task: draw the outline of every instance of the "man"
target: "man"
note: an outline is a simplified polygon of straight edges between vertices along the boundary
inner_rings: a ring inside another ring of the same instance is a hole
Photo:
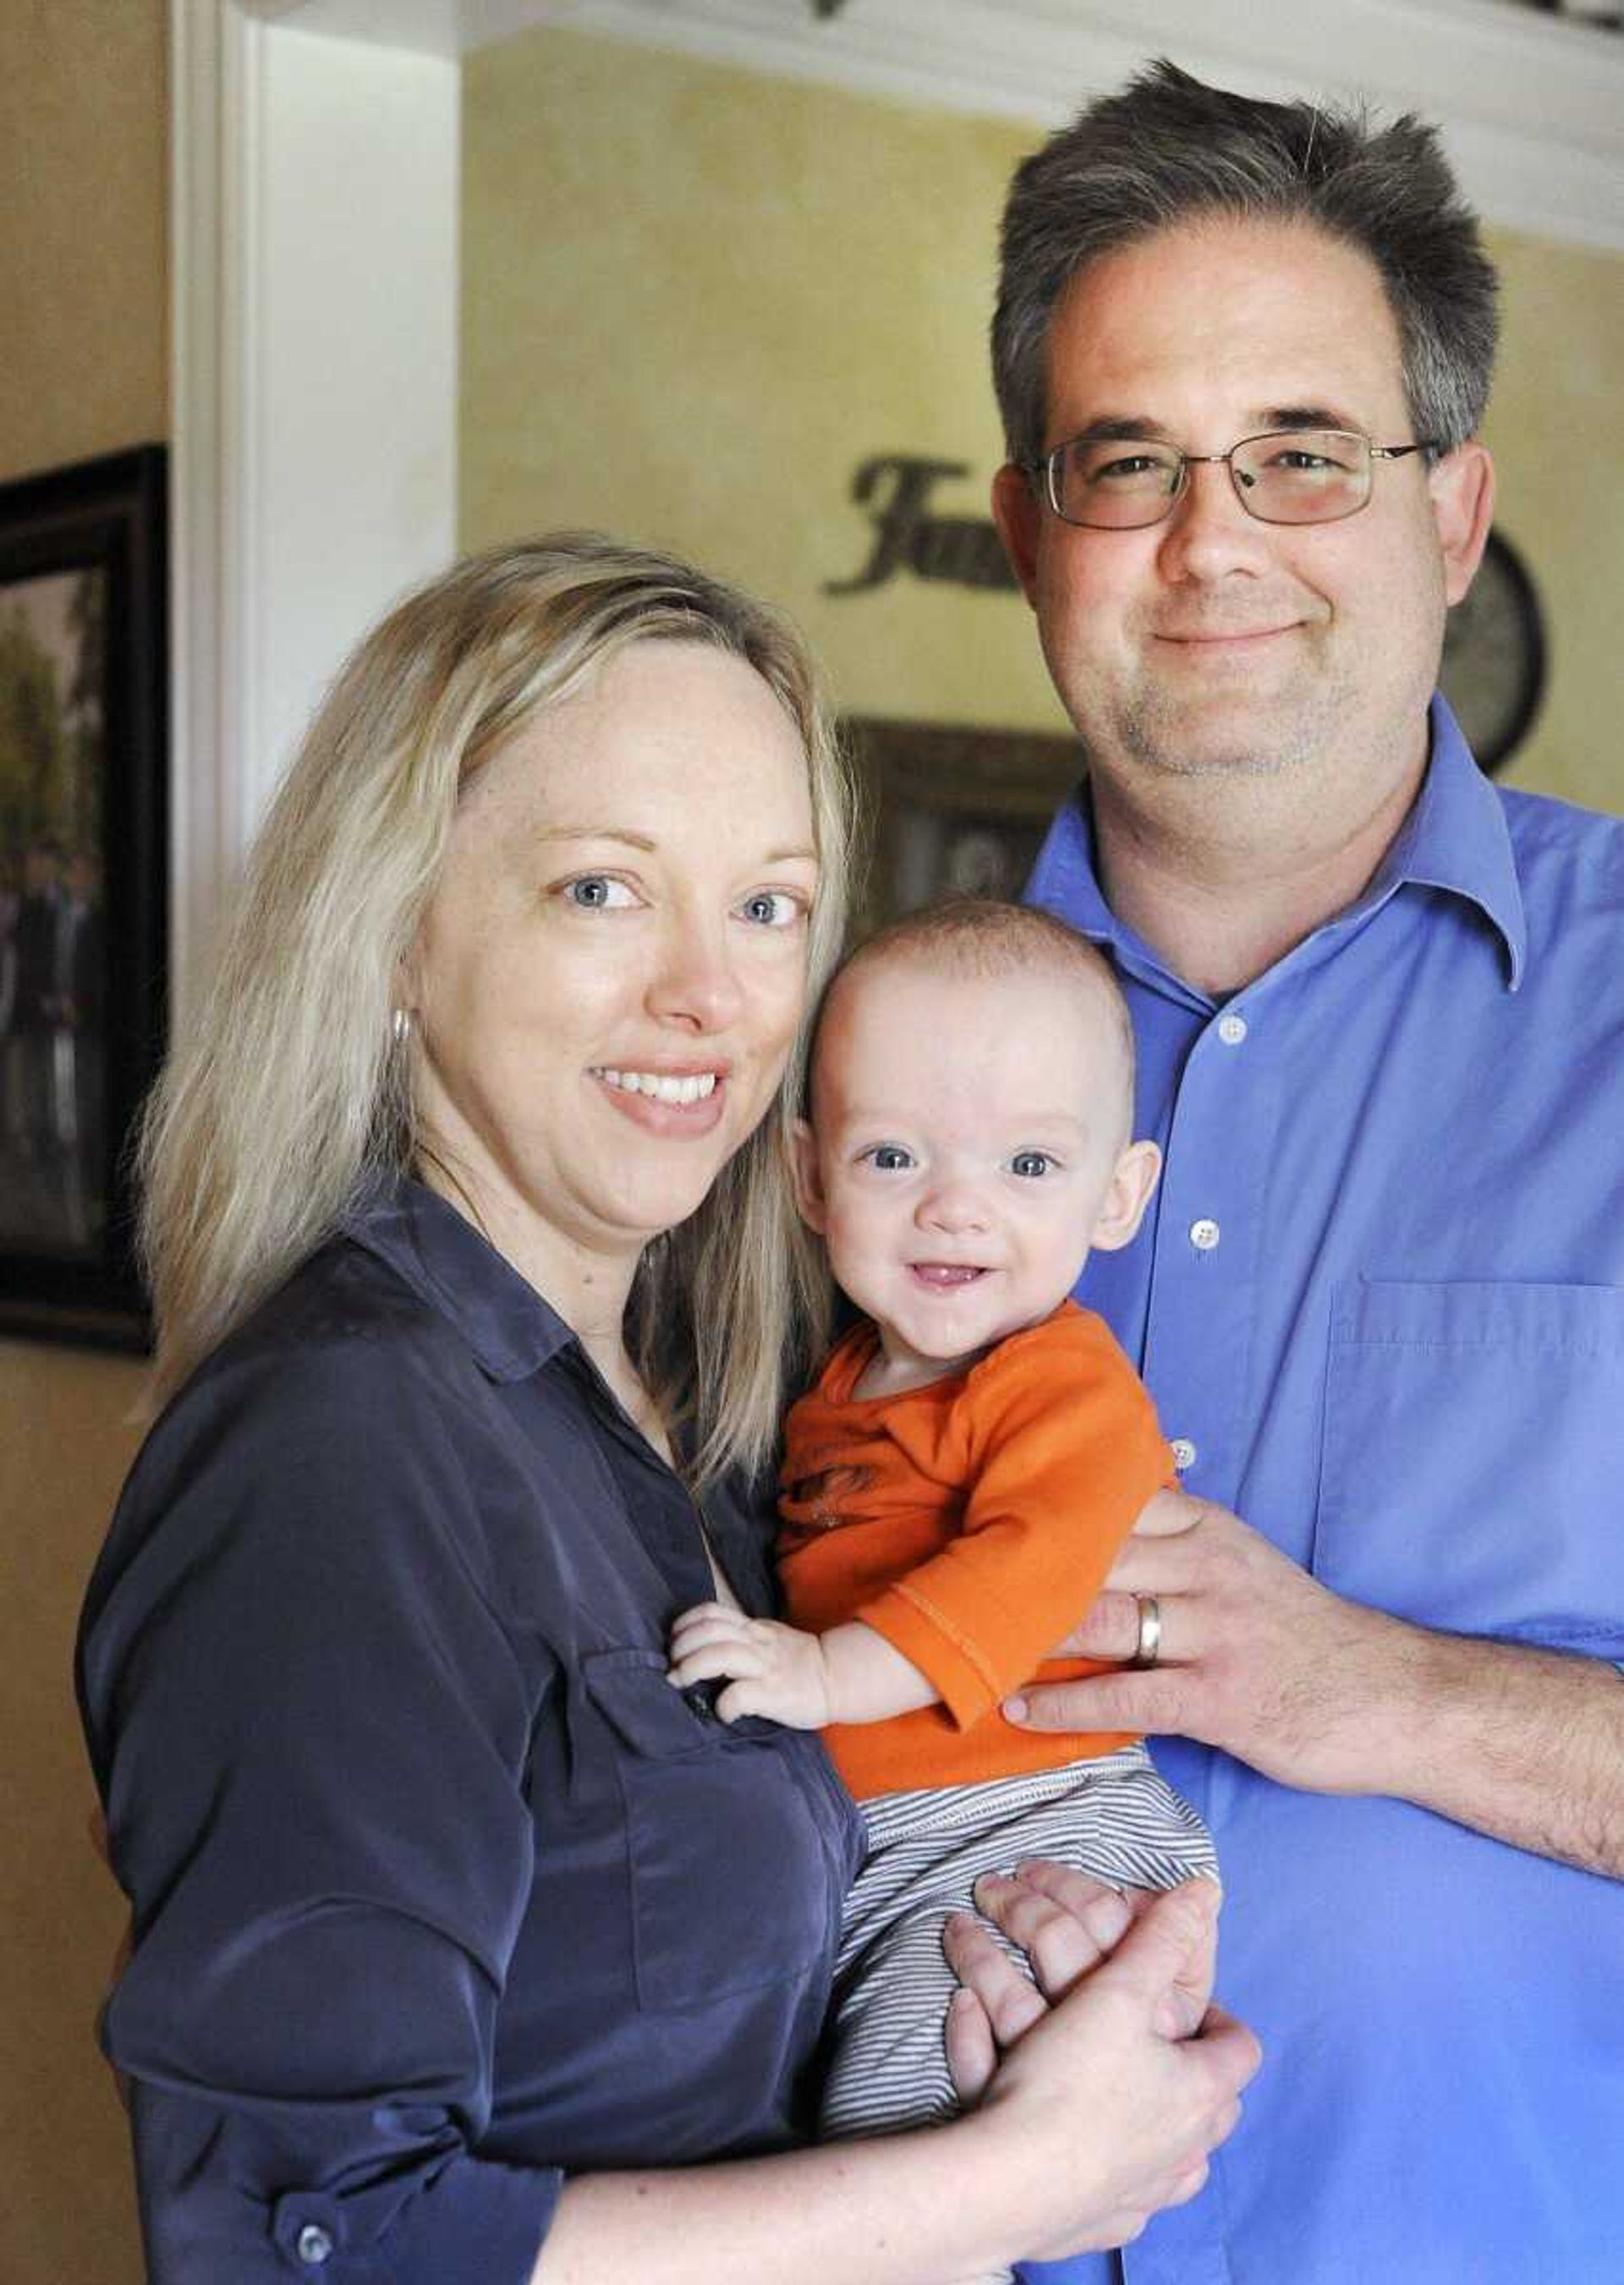
[[[1488,785],[1433,688],[1447,608],[1467,589],[1490,524],[1492,469],[1475,438],[1494,349],[1494,278],[1431,131],[1228,96],[1160,64],[1059,135],[1018,170],[1008,209],[993,357],[1008,441],[993,508],[1087,759],[1085,787],[1052,828],[1029,891],[1108,948],[1132,1002],[1142,1062],[1138,1123],[1166,1156],[1156,1224],[1129,1251],[1093,1260],[1080,1290],[1141,1362],[1182,1466],[1181,1531],[1134,1541],[1092,1622],[1092,1647],[1139,1669],[1033,1695],[1011,1719],[1162,1734],[1157,1758],[1213,1827],[1225,1872],[1221,1990],[1264,2039],[1266,2064],[1208,2190],[1126,2250],[1064,2273],[1153,2285],[1597,2285],[1624,2272],[1624,826]]]

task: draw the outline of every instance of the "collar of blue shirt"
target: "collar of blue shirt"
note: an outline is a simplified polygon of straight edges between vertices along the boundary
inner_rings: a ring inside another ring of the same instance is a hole
[[[1407,884],[1441,890],[1475,905],[1497,933],[1505,951],[1507,989],[1519,986],[1527,949],[1527,926],[1510,837],[1499,795],[1478,767],[1447,701],[1438,695],[1430,710],[1431,751],[1427,773],[1410,813],[1360,899],[1328,928],[1364,920]],[[1055,819],[1040,853],[1026,894],[1029,901],[1054,910],[1095,941],[1110,946],[1124,968],[1199,1007],[1213,1002],[1165,969],[1151,948],[1116,918],[1106,901],[1094,867],[1092,821],[1085,782]]]

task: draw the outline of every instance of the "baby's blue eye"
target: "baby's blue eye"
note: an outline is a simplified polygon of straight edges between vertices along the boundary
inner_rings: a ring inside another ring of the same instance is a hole
[[[1040,1178],[1050,1172],[1056,1163],[1047,1153],[1036,1150],[1025,1150],[1015,1154],[1010,1162],[1011,1171],[1018,1176],[1029,1179]]]
[[[902,1146],[882,1144],[874,1147],[863,1154],[864,1158],[880,1172],[905,1171],[914,1164],[912,1155]]]

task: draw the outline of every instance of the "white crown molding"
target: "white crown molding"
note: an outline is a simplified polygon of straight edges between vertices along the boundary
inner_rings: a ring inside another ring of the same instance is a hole
[[[266,22],[450,60],[476,44],[459,0],[240,0],[247,12]]]
[[[1490,221],[1574,243],[1624,250],[1624,37],[1491,0],[1238,0],[1220,10],[1209,0],[1140,0],[1084,7],[1076,0],[846,0],[837,15],[820,20],[806,0],[262,0],[283,20],[365,37],[467,51],[548,23],[771,73],[809,78],[905,101],[1056,125],[1091,91],[1114,85],[1146,58],[1164,51],[1196,74],[1265,94],[1312,92],[1418,111],[1440,122],[1468,195]]]

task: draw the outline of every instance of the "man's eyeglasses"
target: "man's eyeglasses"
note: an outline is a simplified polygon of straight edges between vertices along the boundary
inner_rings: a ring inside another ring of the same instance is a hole
[[[1290,429],[1245,437],[1222,454],[1189,454],[1167,443],[1144,438],[1105,438],[1085,436],[1060,444],[1028,473],[1042,476],[1049,506],[1063,522],[1090,529],[1126,530],[1151,526],[1165,519],[1186,488],[1193,465],[1226,465],[1236,493],[1248,514],[1270,524],[1306,524],[1340,520],[1361,510],[1370,499],[1375,460],[1393,460],[1440,449],[1431,441],[1393,446],[1376,445],[1361,434],[1326,429]]]

